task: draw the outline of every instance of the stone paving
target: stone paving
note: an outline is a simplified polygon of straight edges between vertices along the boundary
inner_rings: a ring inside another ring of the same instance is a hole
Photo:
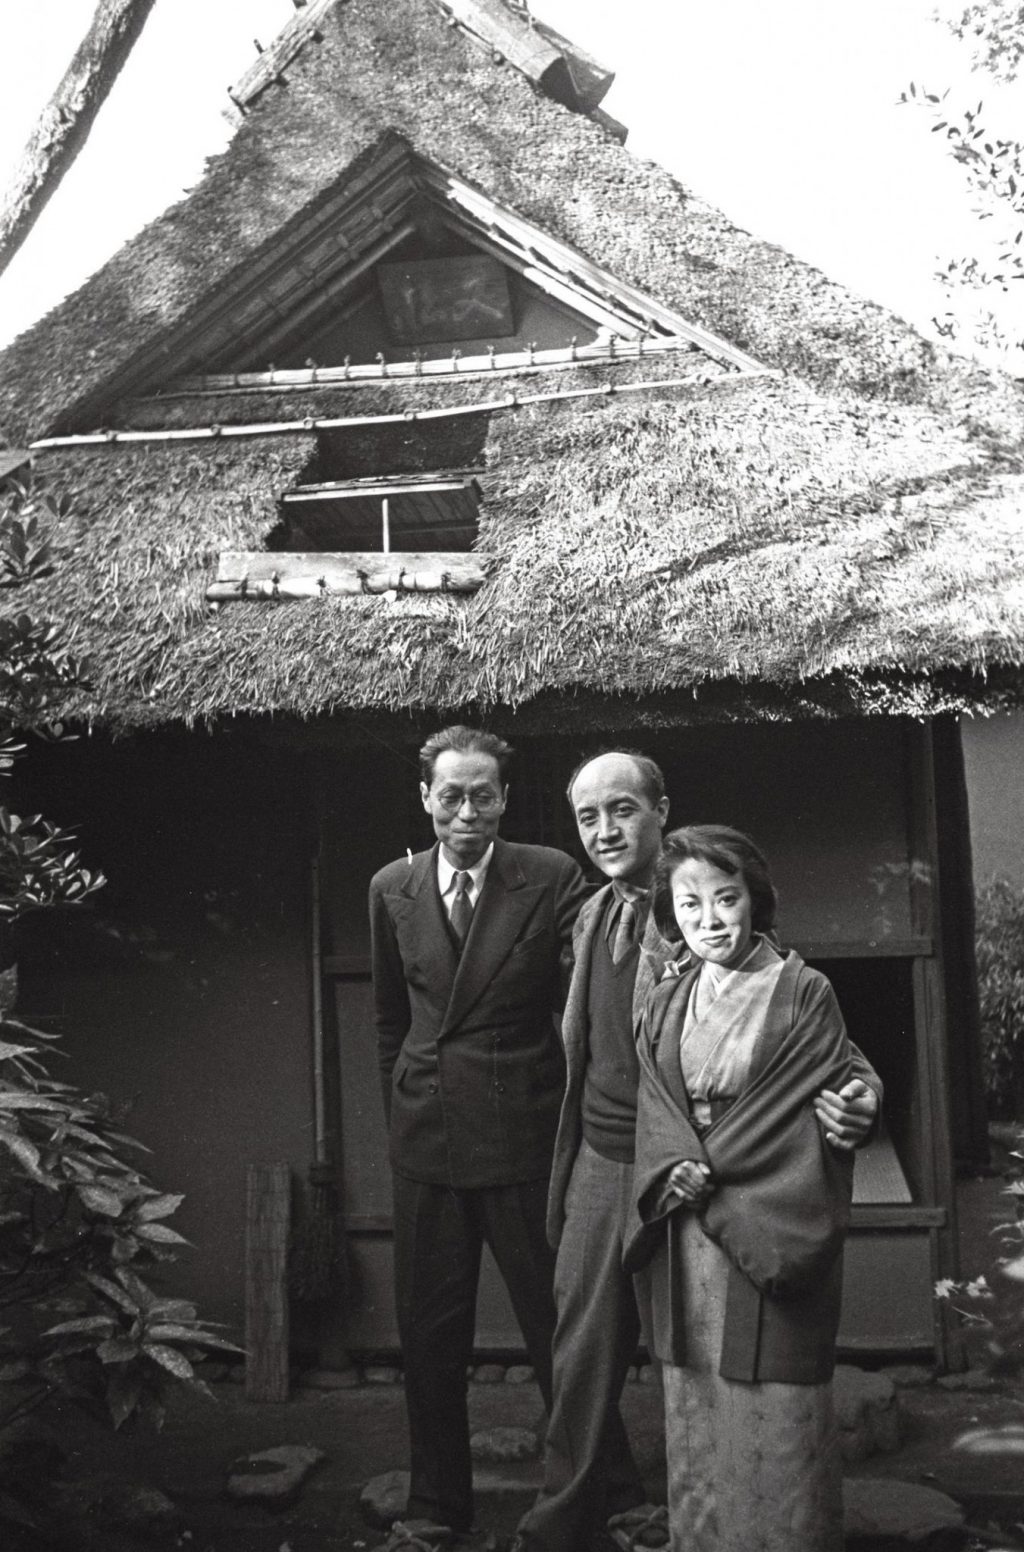
[[[396,1372],[377,1365],[369,1372],[314,1370],[297,1375],[291,1402],[256,1406],[228,1374],[215,1383],[216,1402],[187,1397],[172,1409],[162,1437],[114,1438],[68,1415],[53,1432],[68,1457],[68,1475],[92,1486],[98,1506],[82,1511],[109,1526],[95,1546],[114,1552],[150,1548],[180,1552],[371,1552],[403,1503],[406,1461],[403,1399]],[[918,1545],[949,1550],[972,1545],[964,1526],[1024,1522],[1024,1388],[995,1383],[982,1373],[933,1380],[928,1370],[902,1365],[875,1373],[841,1365],[836,1382],[836,1403],[847,1475],[847,1546],[868,1552]],[[489,1552],[511,1533],[539,1482],[538,1449],[543,1417],[538,1391],[523,1366],[488,1365],[469,1387],[480,1529],[475,1552]],[[624,1413],[653,1501],[665,1499],[659,1389],[654,1369],[636,1370],[624,1393]],[[988,1545],[1019,1545],[999,1536]],[[133,1501],[131,1483],[145,1490]]]

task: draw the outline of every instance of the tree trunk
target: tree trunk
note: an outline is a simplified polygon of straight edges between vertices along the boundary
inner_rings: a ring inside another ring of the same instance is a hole
[[[87,139],[92,123],[141,31],[155,0],[98,0],[93,20],[53,97],[43,111],[21,157],[0,208],[0,274],[6,268]]]

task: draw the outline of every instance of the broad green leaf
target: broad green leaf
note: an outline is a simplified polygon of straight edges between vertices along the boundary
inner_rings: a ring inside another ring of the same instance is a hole
[[[90,1285],[103,1294],[125,1312],[135,1316],[140,1312],[140,1305],[123,1287],[95,1272],[87,1271],[84,1274],[85,1279]]]
[[[43,1334],[49,1336],[84,1333],[89,1331],[96,1332],[103,1330],[113,1330],[117,1327],[113,1317],[104,1315],[94,1315],[60,1323],[46,1330]]]
[[[105,1187],[97,1185],[79,1185],[76,1189],[80,1200],[88,1210],[116,1219],[121,1216],[124,1204],[120,1196],[115,1192]]]
[[[104,1365],[126,1363],[139,1355],[139,1346],[129,1338],[119,1335],[104,1342],[97,1347],[96,1355]]]
[[[40,1152],[27,1139],[0,1129],[0,1145],[6,1148],[16,1158],[33,1180],[47,1189],[54,1191],[59,1190],[59,1183],[45,1174],[40,1168]]]
[[[192,1364],[176,1349],[157,1343],[144,1342],[142,1351],[163,1368],[176,1377],[183,1380],[190,1380],[195,1377]]]
[[[139,1238],[158,1243],[173,1244],[180,1244],[184,1245],[190,1243],[180,1234],[166,1225],[158,1223],[141,1223],[136,1226],[135,1231]]]
[[[184,1199],[184,1194],[163,1194],[145,1200],[136,1210],[137,1217],[141,1221],[147,1222],[169,1216],[178,1208]]]
[[[40,1094],[0,1090],[0,1109],[9,1111],[20,1109],[50,1111],[60,1114],[65,1113],[67,1109],[66,1102]]]
[[[149,1313],[153,1319],[161,1319],[169,1321],[190,1322],[195,1321],[197,1314],[197,1307],[189,1301],[174,1299],[156,1299],[150,1309]]]
[[[130,1296],[136,1300],[136,1312],[149,1312],[157,1301],[152,1291],[139,1276],[126,1267],[118,1267],[114,1274],[117,1280]]]
[[[191,1327],[170,1323],[163,1323],[150,1326],[147,1331],[147,1339],[160,1342],[169,1341],[178,1341],[201,1347],[230,1350],[238,1352],[243,1351],[233,1343],[215,1333],[206,1331],[201,1327]]]

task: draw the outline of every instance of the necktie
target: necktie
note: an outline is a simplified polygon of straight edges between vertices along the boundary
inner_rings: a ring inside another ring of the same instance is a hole
[[[470,925],[473,913],[473,906],[468,893],[471,879],[468,871],[457,871],[454,876],[456,890],[450,914],[451,924],[460,945],[464,944]]]
[[[618,964],[628,955],[634,944],[636,925],[636,906],[634,901],[625,898],[621,904],[619,916],[612,948],[612,962]]]

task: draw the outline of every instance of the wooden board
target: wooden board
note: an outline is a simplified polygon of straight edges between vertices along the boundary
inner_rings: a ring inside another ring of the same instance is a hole
[[[206,596],[212,601],[316,598],[331,595],[381,594],[391,591],[472,593],[485,581],[485,556],[455,552],[224,552],[220,553],[215,581],[208,586]]]
[[[288,1399],[289,1377],[289,1315],[287,1281],[287,1259],[290,1219],[290,1170],[287,1163],[251,1165],[247,1171],[246,1196],[246,1290],[245,1313],[246,1351],[246,1397],[256,1401],[283,1401]]]

